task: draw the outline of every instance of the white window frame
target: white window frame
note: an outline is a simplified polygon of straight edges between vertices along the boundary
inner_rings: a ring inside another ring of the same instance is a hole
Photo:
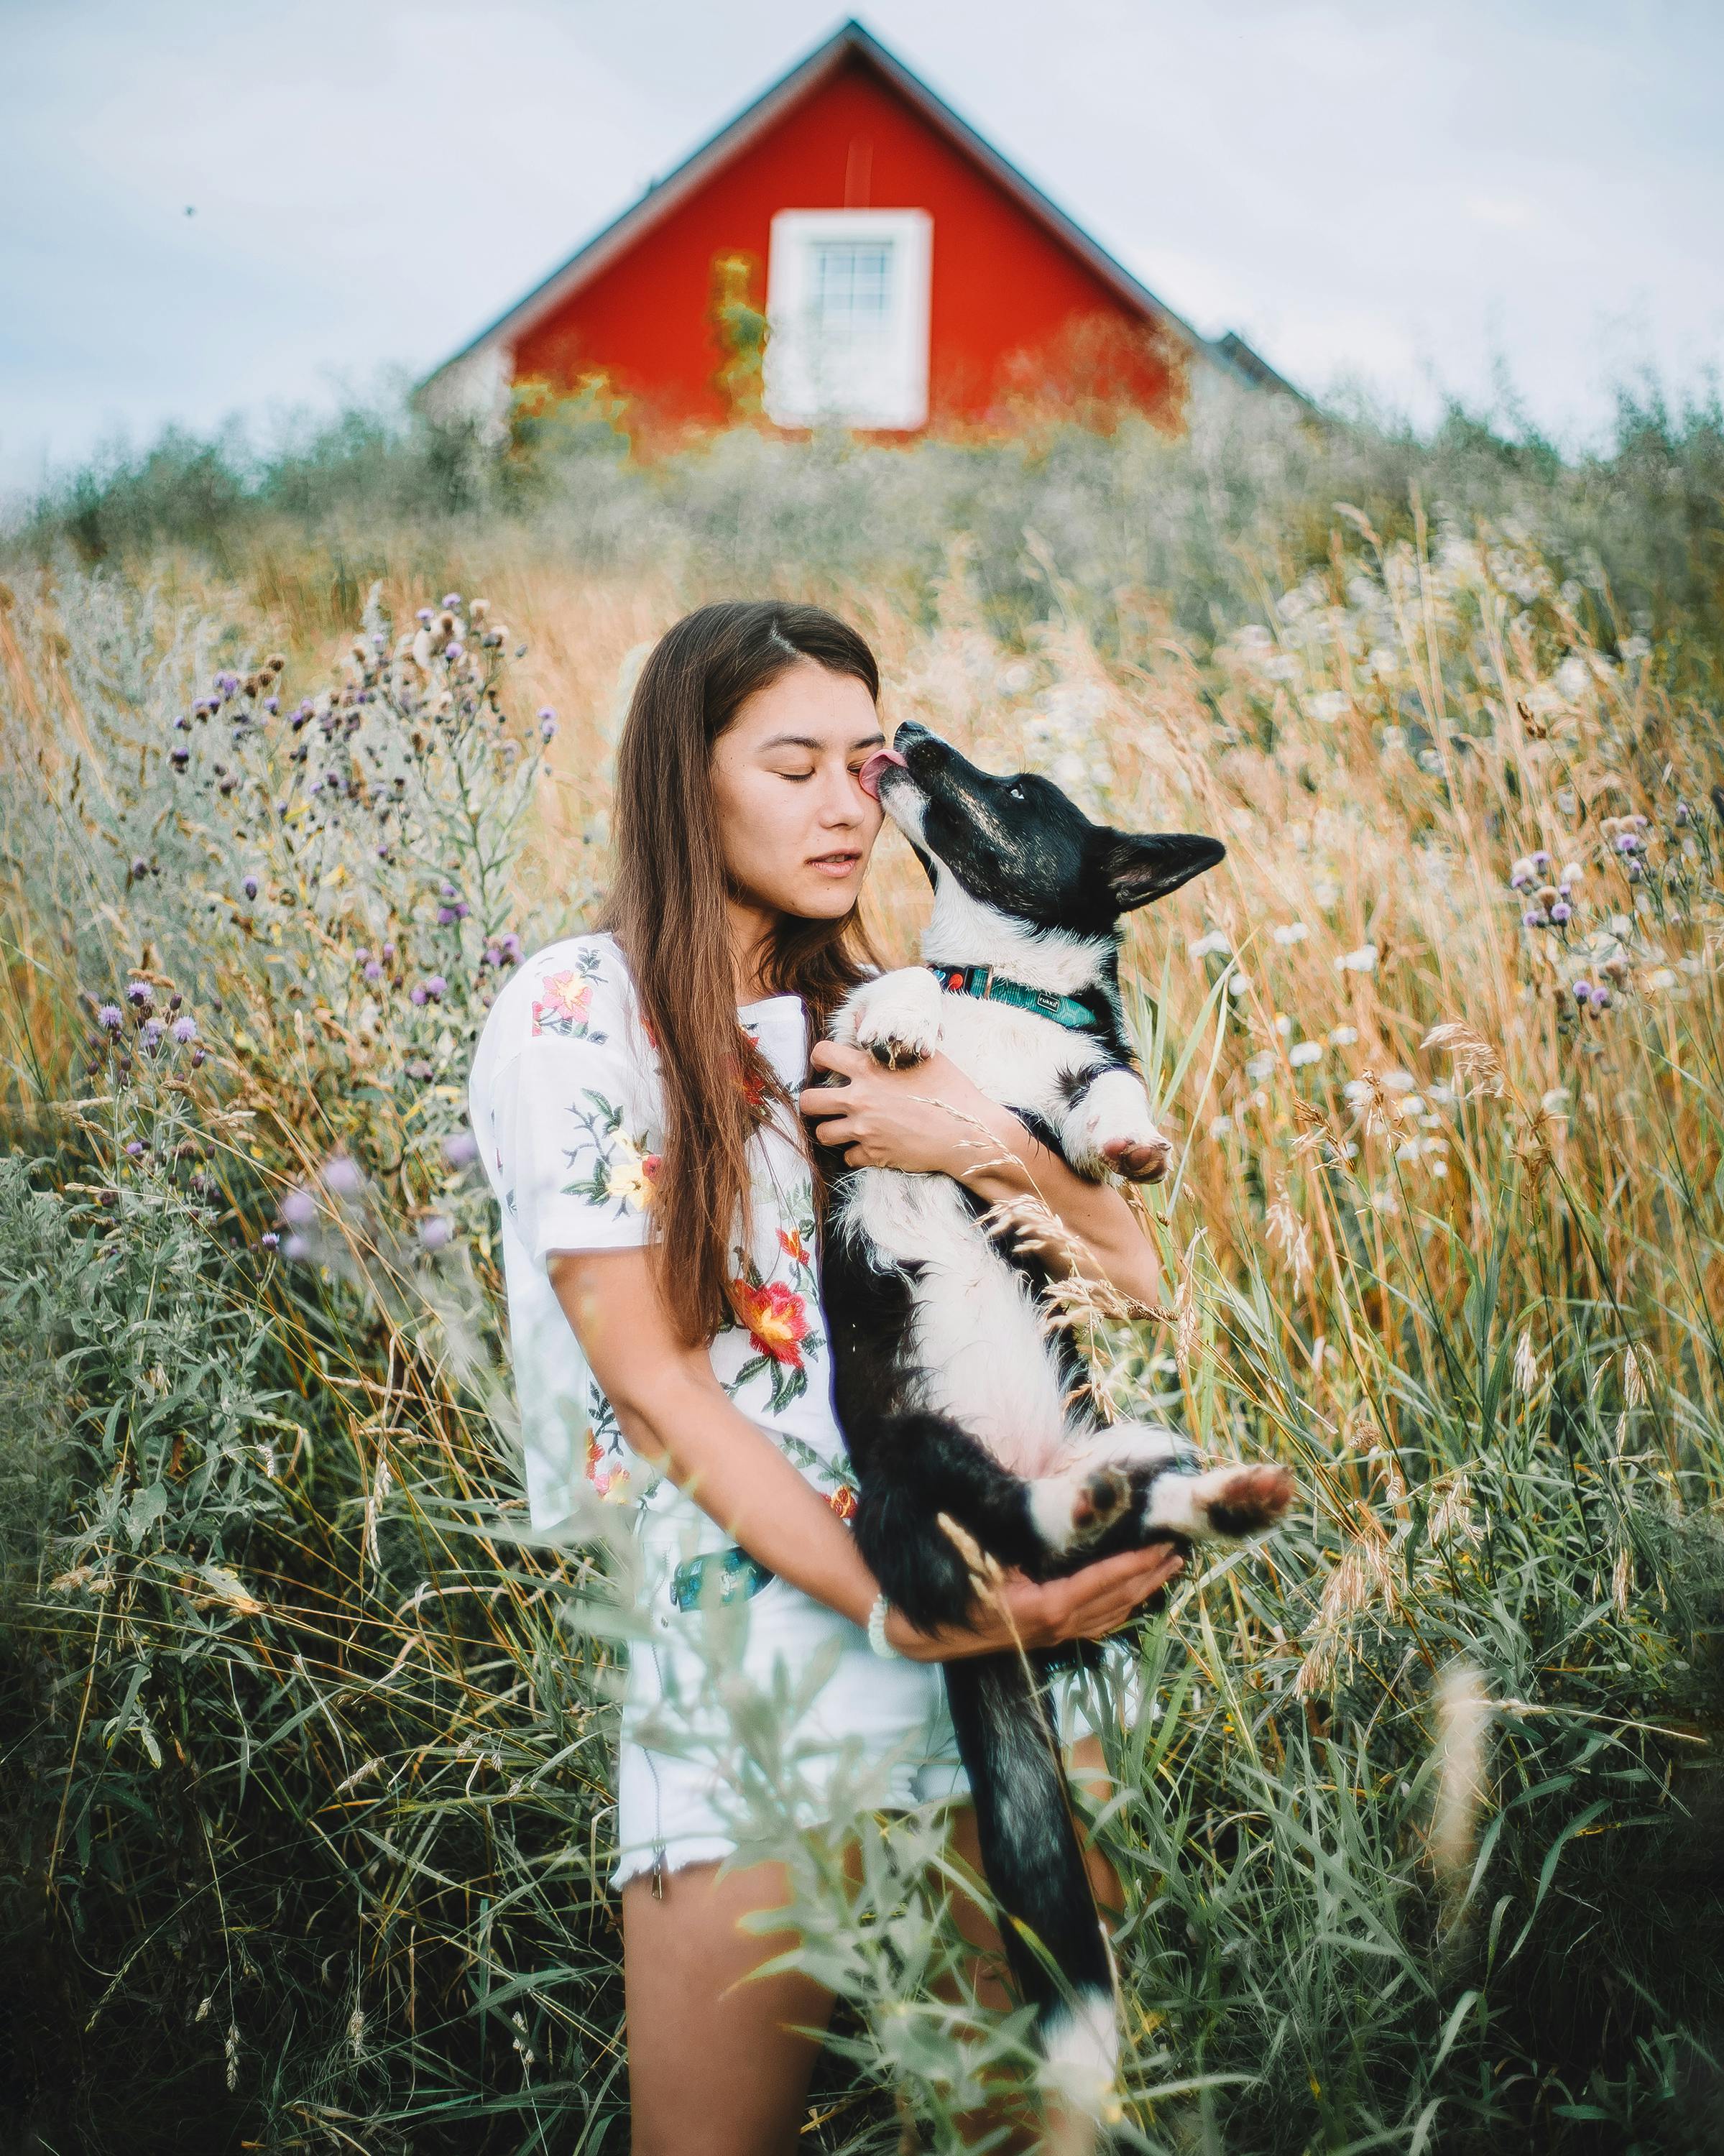
[[[781,210],[771,220],[767,306],[769,331],[764,359],[764,404],[769,419],[785,427],[805,427],[824,420],[859,428],[910,431],[924,426],[927,420],[931,218],[925,210]],[[892,249],[890,305],[878,357],[845,367],[841,357],[829,361],[812,319],[815,261],[820,244],[865,244],[886,242]]]

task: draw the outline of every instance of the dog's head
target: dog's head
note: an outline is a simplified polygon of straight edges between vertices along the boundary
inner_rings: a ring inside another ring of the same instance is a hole
[[[1002,777],[982,772],[942,738],[908,721],[897,729],[892,750],[879,752],[863,769],[862,780],[910,841],[938,891],[942,876],[952,876],[974,901],[1037,929],[1089,937],[1110,934],[1120,916],[1167,895],[1223,859],[1226,849],[1214,839],[1188,834],[1129,834],[1093,822],[1049,779],[1030,773]]]

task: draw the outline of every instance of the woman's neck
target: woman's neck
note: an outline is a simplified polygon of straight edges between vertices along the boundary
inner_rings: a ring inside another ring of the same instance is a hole
[[[726,901],[732,957],[736,999],[741,1004],[762,999],[770,991],[762,972],[772,954],[777,924],[777,913],[731,895]]]

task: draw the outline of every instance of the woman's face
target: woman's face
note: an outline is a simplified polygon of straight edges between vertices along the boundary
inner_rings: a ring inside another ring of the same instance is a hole
[[[884,739],[874,702],[863,682],[803,659],[745,701],[711,749],[711,774],[726,868],[741,896],[771,911],[811,918],[839,918],[854,905],[883,814],[879,803],[858,783],[858,772]]]

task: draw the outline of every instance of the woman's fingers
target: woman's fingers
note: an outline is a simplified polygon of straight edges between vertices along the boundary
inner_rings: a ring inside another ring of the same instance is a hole
[[[1168,1545],[1157,1545],[1147,1550],[1126,1553],[1085,1568],[1061,1584],[1075,1591],[1066,1612],[1064,1637],[1098,1637],[1129,1622],[1142,1604],[1158,1592],[1183,1568],[1183,1559]]]
[[[816,1043],[811,1051],[809,1060],[812,1067],[835,1071],[848,1076],[858,1075],[877,1068],[865,1051],[824,1039]]]

